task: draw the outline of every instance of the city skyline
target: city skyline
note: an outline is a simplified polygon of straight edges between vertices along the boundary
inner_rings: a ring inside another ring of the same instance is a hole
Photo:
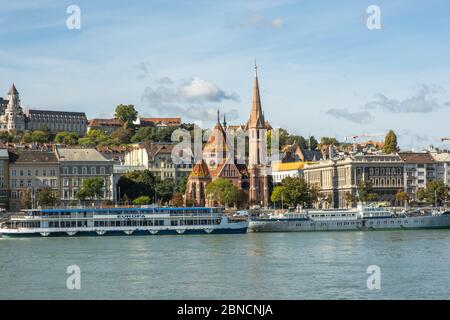
[[[258,61],[262,104],[273,125],[306,136],[334,136],[342,141],[344,136],[372,133],[383,133],[392,128],[398,134],[401,147],[407,149],[414,147],[418,150],[429,145],[450,148],[450,143],[440,143],[439,138],[450,135],[444,121],[450,114],[448,67],[445,60],[450,48],[446,39],[450,25],[445,13],[449,5],[443,1],[432,1],[426,4],[417,1],[377,2],[381,10],[382,30],[368,30],[366,25],[368,1],[352,1],[344,7],[331,2],[320,5],[299,1],[257,1],[242,3],[231,1],[226,3],[162,1],[130,6],[113,0],[106,5],[79,0],[76,4],[81,8],[81,30],[67,30],[66,25],[68,1],[27,1],[16,3],[0,1],[4,15],[0,14],[1,37],[4,44],[0,50],[0,96],[4,97],[12,81],[17,85],[25,108],[85,111],[89,118],[113,116],[115,106],[121,103],[132,104],[145,116],[181,116],[185,122],[204,121],[207,127],[213,124],[218,107],[225,112],[230,123],[245,123],[251,104],[251,89],[254,59]]]

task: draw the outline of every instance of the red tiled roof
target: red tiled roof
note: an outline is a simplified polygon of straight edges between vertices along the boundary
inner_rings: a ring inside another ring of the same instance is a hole
[[[158,125],[177,126],[181,124],[181,118],[179,117],[175,117],[171,118],[140,118],[140,120],[141,124],[148,123]]]
[[[435,163],[435,161],[433,157],[428,153],[419,153],[409,152],[406,152],[402,153],[398,153],[398,154],[405,163]]]

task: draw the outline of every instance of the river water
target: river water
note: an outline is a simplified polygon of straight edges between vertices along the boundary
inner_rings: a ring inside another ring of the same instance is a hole
[[[238,235],[206,235],[96,237],[12,239],[0,239],[0,299],[241,299],[450,299],[450,230],[424,230],[417,231],[340,232],[292,233],[254,233]],[[69,290],[66,285],[68,267],[73,265],[79,266],[81,290]],[[373,264],[380,268],[380,289],[369,290],[367,286],[367,268]]]

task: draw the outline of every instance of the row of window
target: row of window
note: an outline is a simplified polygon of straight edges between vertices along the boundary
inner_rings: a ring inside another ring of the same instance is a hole
[[[63,173],[64,175],[73,174],[79,174],[79,171],[77,166],[73,166],[70,171],[69,167],[63,167]],[[93,175],[97,174],[97,167],[93,166],[89,168],[89,172],[92,176]],[[81,167],[81,174],[86,175],[88,174],[88,167]],[[99,174],[106,174],[106,168],[102,166],[102,167],[99,168]]]
[[[77,187],[83,184],[84,178],[79,179],[77,178],[72,178],[72,179],[64,177],[63,180],[63,186],[65,187],[69,187],[70,183],[69,183],[71,180],[71,186],[73,187]],[[103,179],[103,185],[105,186],[107,185],[106,181],[107,183],[106,179]]]
[[[402,173],[402,169],[400,168],[369,168],[369,174],[372,175],[401,175]]]
[[[29,188],[42,186],[48,186],[54,188],[58,187],[58,180],[56,179],[50,179],[34,180],[30,179],[26,180],[20,179],[13,179],[11,180],[10,181],[10,188],[25,188],[25,187]]]
[[[34,173],[34,176],[56,176],[56,169],[43,169],[41,170],[37,169],[31,170],[33,169],[26,169],[28,170],[22,169],[18,169],[20,170],[15,169],[11,169],[10,174],[12,177],[17,176],[32,176]]]

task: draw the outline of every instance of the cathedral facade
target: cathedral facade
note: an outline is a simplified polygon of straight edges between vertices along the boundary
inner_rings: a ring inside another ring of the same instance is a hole
[[[29,110],[25,113],[22,108],[20,101],[19,94],[14,84],[13,84],[8,92],[7,101],[0,97],[0,131],[7,131],[22,132],[28,130],[37,130],[45,127],[53,133],[64,131],[75,132],[82,136],[86,135],[87,127],[87,119],[85,113],[81,112],[54,111],[44,110]]]
[[[216,205],[206,196],[206,185],[218,178],[230,180],[234,186],[246,193],[247,199],[245,206],[256,206],[267,207],[269,202],[269,166],[266,148],[266,134],[270,125],[265,121],[261,103],[257,70],[256,64],[255,67],[252,103],[249,120],[242,128],[248,141],[248,159],[243,160],[243,155],[236,152],[235,139],[235,126],[227,127],[226,120],[221,125],[218,113],[217,122],[203,148],[202,158],[194,166],[188,180],[185,196],[186,204],[205,206],[212,206]]]

